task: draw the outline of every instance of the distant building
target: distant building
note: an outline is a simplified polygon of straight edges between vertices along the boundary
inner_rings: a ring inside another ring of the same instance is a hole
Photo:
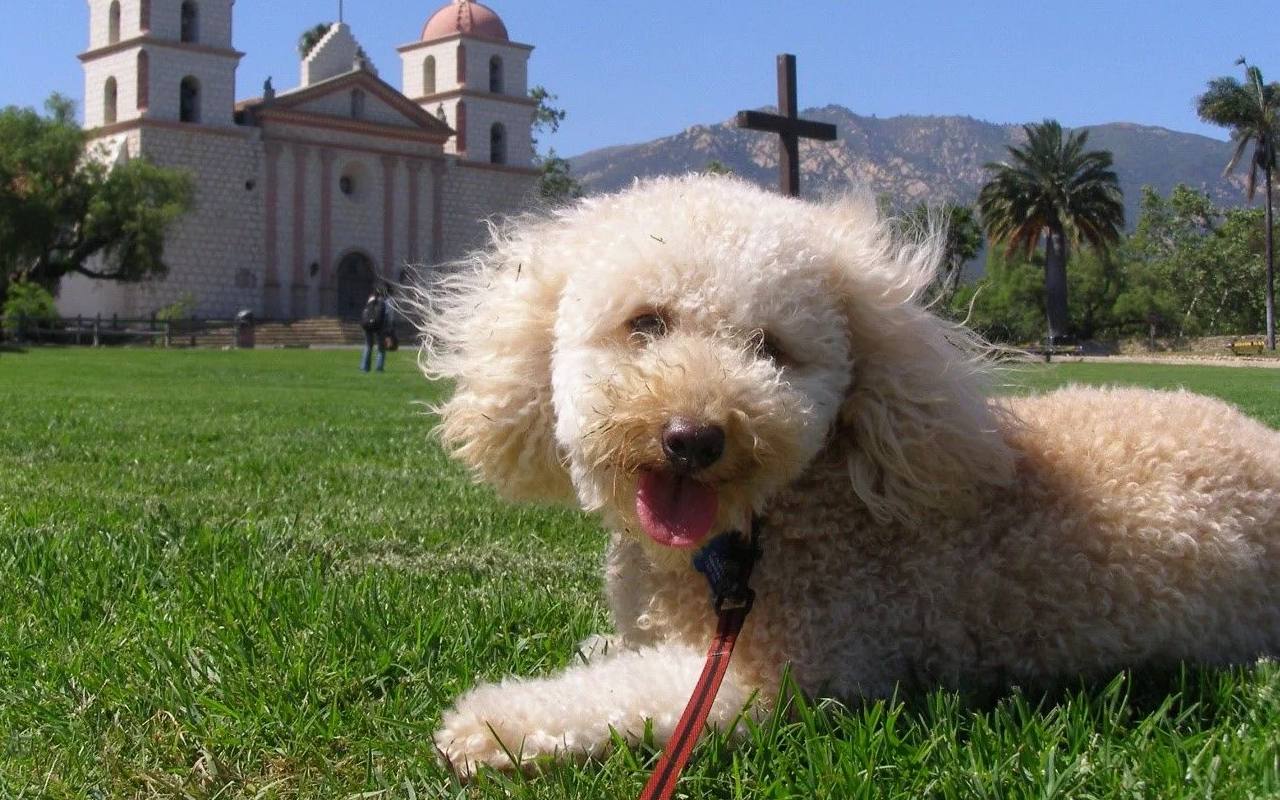
[[[228,317],[244,307],[271,318],[356,314],[376,279],[400,280],[406,264],[434,264],[456,256],[483,240],[485,218],[523,208],[536,189],[531,129],[536,104],[528,96],[527,66],[532,46],[512,42],[500,17],[480,3],[456,0],[430,16],[417,42],[398,48],[403,66],[402,91],[380,79],[347,25],[336,22],[301,63],[299,87],[277,93],[268,79],[261,97],[235,103],[235,75],[242,54],[233,48],[233,0],[90,0],[90,48],[80,56],[85,72],[85,125],[96,153],[115,162],[137,157],[191,171],[197,184],[195,209],[173,226],[165,247],[167,279],[123,285],[77,277],[65,279],[58,305],[64,314],[144,315],[189,296],[201,317]]]

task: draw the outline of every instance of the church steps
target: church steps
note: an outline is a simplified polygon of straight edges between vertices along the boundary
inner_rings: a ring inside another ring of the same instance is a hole
[[[358,322],[334,317],[317,317],[291,321],[263,321],[254,326],[254,346],[258,348],[272,348],[357,345],[364,345],[364,333]],[[235,333],[233,327],[212,328],[194,335],[196,347],[232,347],[235,343]],[[403,344],[412,341],[415,335],[409,325],[399,321],[396,327],[397,336]],[[179,343],[188,345],[192,342],[190,336],[176,337]]]

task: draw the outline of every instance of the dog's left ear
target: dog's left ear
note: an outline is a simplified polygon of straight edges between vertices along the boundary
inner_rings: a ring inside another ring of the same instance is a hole
[[[905,245],[892,237],[886,224],[877,220],[874,210],[856,207],[842,209],[854,215],[854,222],[833,228],[838,239],[837,280],[848,315],[853,362],[851,385],[840,412],[835,444],[843,450],[854,490],[877,520],[909,522],[932,510],[948,513],[970,510],[987,486],[1007,484],[1013,473],[1013,456],[1003,437],[997,410],[986,400],[987,379],[991,371],[987,344],[965,327],[940,319],[922,306],[919,299],[935,271],[942,239],[935,235]]]
[[[571,501],[573,490],[554,438],[554,420],[550,371],[556,308],[565,282],[561,269],[537,262],[535,223],[526,223],[509,236],[496,230],[491,249],[474,255],[468,263],[424,292],[424,308],[422,366],[428,377],[450,379],[455,383],[452,396],[434,409],[440,417],[439,436],[452,454],[466,464],[477,478],[495,487],[501,495],[511,500]]]

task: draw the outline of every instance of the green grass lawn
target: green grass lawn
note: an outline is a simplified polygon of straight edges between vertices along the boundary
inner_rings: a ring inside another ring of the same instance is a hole
[[[531,778],[488,776],[467,789],[438,767],[429,737],[445,704],[475,681],[554,670],[570,660],[576,642],[607,625],[597,568],[605,537],[593,522],[570,511],[508,507],[468,481],[430,439],[422,405],[439,391],[416,375],[408,353],[392,354],[387,375],[360,375],[355,352],[37,350],[0,354],[0,774],[0,797],[629,797],[640,791],[653,750],[617,752],[603,764],[557,769]],[[1104,685],[1072,688],[1048,697],[1021,694],[979,699],[943,692],[850,709],[791,700],[790,713],[752,731],[751,741],[733,750],[714,740],[700,746],[682,789],[691,797],[1262,797],[1280,794],[1280,669],[1267,663],[1255,668],[1162,675],[1125,674]],[[1070,381],[1181,386],[1221,396],[1280,428],[1280,370],[1063,364],[1024,373],[1016,391]]]

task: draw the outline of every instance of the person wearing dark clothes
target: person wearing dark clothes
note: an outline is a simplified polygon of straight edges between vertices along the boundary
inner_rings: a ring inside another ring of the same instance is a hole
[[[374,348],[377,348],[376,372],[384,371],[387,338],[394,334],[393,312],[383,289],[375,288],[368,298],[361,314],[361,326],[365,335],[365,345],[363,349],[360,368],[364,372],[369,372]]]

